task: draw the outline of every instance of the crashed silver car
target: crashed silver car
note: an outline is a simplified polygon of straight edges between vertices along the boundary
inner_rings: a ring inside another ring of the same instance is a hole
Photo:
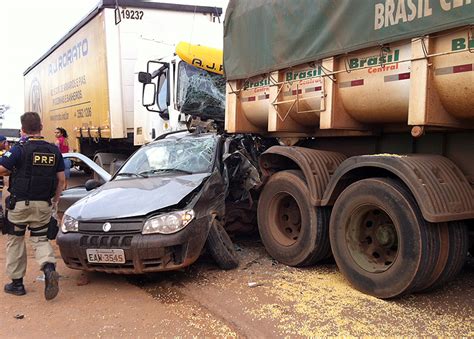
[[[253,196],[261,183],[259,174],[256,169],[257,153],[267,148],[255,136],[227,136],[214,133],[191,133],[186,131],[168,134],[149,144],[142,147],[129,158],[111,179],[100,187],[97,181],[87,182],[87,189],[95,189],[65,211],[57,240],[62,258],[69,268],[91,271],[99,271],[117,273],[143,273],[178,269],[192,264],[199,256],[205,246],[221,268],[228,269],[236,267],[238,263],[233,245],[224,227],[225,224],[255,225],[252,219],[254,215]]]

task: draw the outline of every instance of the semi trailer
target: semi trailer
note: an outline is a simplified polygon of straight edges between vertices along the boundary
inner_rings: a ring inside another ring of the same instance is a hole
[[[43,131],[47,140],[53,141],[55,127],[64,127],[70,135],[69,141],[71,150],[85,154],[107,170],[113,172],[124,159],[140,146],[169,131],[182,129],[185,125],[179,112],[172,107],[167,112],[160,114],[148,110],[141,105],[142,86],[138,81],[136,74],[145,67],[148,60],[173,55],[177,41],[205,38],[207,43],[219,46],[222,29],[219,18],[222,13],[222,8],[129,0],[119,1],[103,0],[62,38],[24,72],[25,92],[25,110],[40,112],[43,122]]]
[[[411,1],[376,0],[366,1],[333,0],[269,1],[265,0],[243,1],[231,0],[226,11],[224,31],[224,68],[227,79],[225,128],[228,133],[255,133],[279,139],[279,145],[270,148],[260,156],[259,165],[264,177],[264,185],[258,200],[258,228],[265,248],[272,257],[285,264],[293,266],[309,266],[333,255],[342,274],[357,290],[381,298],[390,298],[409,293],[431,290],[451,279],[461,270],[470,249],[472,255],[474,226],[474,2],[469,0]]]

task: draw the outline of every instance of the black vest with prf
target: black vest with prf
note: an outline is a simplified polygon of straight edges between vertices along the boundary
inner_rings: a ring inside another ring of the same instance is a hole
[[[57,147],[49,143],[42,141],[28,141],[20,146],[22,150],[22,159],[18,167],[14,168],[10,176],[10,181],[9,190],[12,195],[15,196],[17,201],[49,201],[54,196],[58,182],[56,176],[58,165]]]

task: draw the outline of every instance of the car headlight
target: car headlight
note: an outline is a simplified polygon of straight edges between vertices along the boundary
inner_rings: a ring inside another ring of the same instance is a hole
[[[151,217],[147,219],[143,227],[142,234],[151,234],[155,233],[166,234],[171,234],[177,232],[182,229],[186,226],[193,220],[195,215],[193,210],[185,210],[181,211],[173,212]]]
[[[78,232],[78,228],[79,224],[78,220],[77,220],[72,217],[68,215],[64,215],[61,224],[61,230],[63,233],[72,232]]]

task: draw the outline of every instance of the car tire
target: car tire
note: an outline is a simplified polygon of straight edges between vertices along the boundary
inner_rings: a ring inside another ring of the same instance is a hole
[[[206,243],[206,247],[212,257],[220,268],[224,270],[229,270],[238,267],[239,262],[235,248],[233,243],[228,234],[222,225],[216,220],[214,220],[211,225]]]
[[[309,198],[310,194],[302,172],[298,170],[287,170],[273,174],[265,186],[260,196],[258,208],[258,228],[263,243],[267,251],[273,258],[282,263],[291,266],[308,266],[326,258],[330,257],[331,252],[328,232],[330,212],[329,208],[317,208],[310,204]]]
[[[370,178],[355,182],[345,189],[337,199],[334,206],[330,221],[330,238],[332,251],[337,264],[344,277],[358,290],[376,297],[386,299],[421,290],[432,276],[435,269],[441,244],[437,228],[423,219],[421,212],[410,191],[397,180],[386,178]]]

